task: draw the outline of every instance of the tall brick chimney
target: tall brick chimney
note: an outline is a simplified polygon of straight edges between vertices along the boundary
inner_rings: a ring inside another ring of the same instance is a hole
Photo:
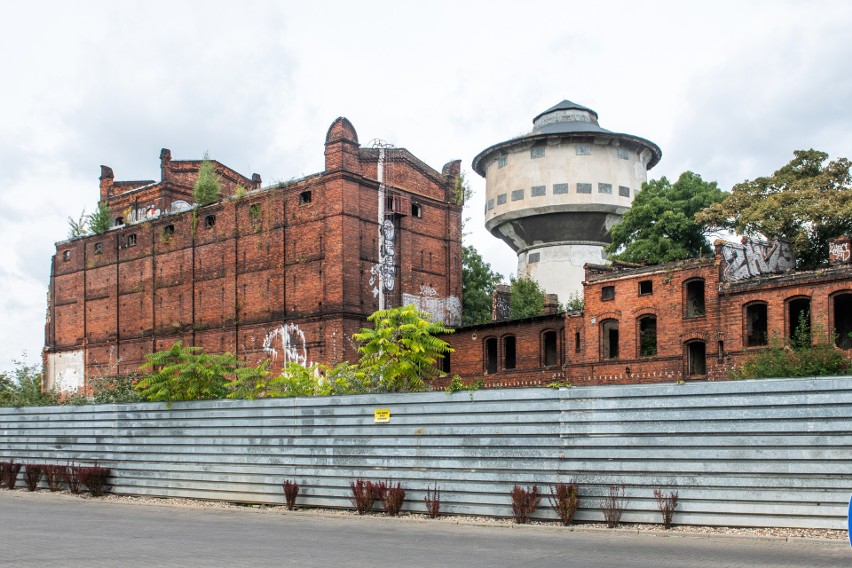
[[[170,149],[166,148],[162,148],[160,153],[161,169],[161,181],[163,182],[167,181],[170,177],[170,164],[172,157]]]
[[[508,320],[511,316],[510,306],[511,296],[511,286],[499,283],[492,295],[492,320],[495,321]]]
[[[560,309],[560,305],[557,294],[546,294],[544,299],[543,314],[549,315],[558,313]]]
[[[326,138],[325,149],[325,171],[331,171],[340,169],[353,170],[358,166],[358,150],[360,146],[356,132],[350,121],[344,117],[338,117],[329,128]]]
[[[112,168],[101,164],[100,186],[100,201],[105,201],[111,196],[114,180],[114,173]]]

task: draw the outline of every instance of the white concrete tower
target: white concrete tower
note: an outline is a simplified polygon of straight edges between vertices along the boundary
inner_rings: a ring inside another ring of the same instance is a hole
[[[598,126],[598,113],[588,108],[565,100],[533,118],[533,129],[530,133],[490,146],[475,157],[472,164],[474,171],[486,178],[486,229],[504,241],[518,254],[518,274],[531,276],[549,293],[558,293],[560,301],[565,302],[573,295],[582,295],[583,264],[605,262],[604,248],[610,241],[609,230],[629,208],[636,193],[647,179],[647,171],[659,162],[662,152],[656,144],[637,136],[609,131]]]

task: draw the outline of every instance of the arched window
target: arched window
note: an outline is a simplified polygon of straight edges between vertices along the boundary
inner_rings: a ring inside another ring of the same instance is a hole
[[[764,302],[753,302],[745,306],[744,316],[745,322],[745,343],[746,347],[764,346],[768,344],[768,325],[767,304]]]
[[[848,349],[852,348],[852,293],[846,292],[837,294],[832,297],[833,332],[835,337],[835,344],[842,349]]]
[[[497,353],[498,343],[497,338],[492,337],[484,340],[485,362],[485,373],[492,374],[497,372],[497,365],[498,357]]]
[[[687,358],[687,373],[689,377],[706,376],[706,346],[704,341],[693,341],[686,344]]]
[[[684,293],[685,298],[684,311],[684,317],[689,318],[704,316],[706,311],[705,304],[705,284],[703,279],[694,279],[686,282]]]
[[[811,302],[810,298],[794,298],[787,301],[787,337],[790,343],[795,347],[806,346],[811,344]]]
[[[613,319],[609,319],[601,322],[601,359],[617,359],[619,356],[619,325],[617,320]]]
[[[558,365],[558,337],[556,331],[545,331],[542,335],[542,359],[544,367],[549,367]]]
[[[516,369],[516,340],[515,336],[505,336],[503,339],[503,350],[504,360],[503,369]]]
[[[639,317],[637,326],[638,330],[639,356],[642,357],[653,356],[657,354],[657,327],[656,316],[652,315],[647,315]]]

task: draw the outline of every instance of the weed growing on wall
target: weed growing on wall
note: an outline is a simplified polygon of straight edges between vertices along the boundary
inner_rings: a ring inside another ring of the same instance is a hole
[[[525,488],[515,485],[510,494],[511,495],[513,519],[515,523],[522,524],[528,523],[532,515],[535,511],[540,503],[541,499],[537,485],[534,485],[530,488]]]

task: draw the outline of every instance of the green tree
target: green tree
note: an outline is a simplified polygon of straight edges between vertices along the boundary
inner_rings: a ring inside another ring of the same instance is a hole
[[[444,375],[437,365],[446,353],[453,351],[447,342],[434,336],[453,332],[442,324],[426,320],[427,314],[419,311],[412,305],[373,312],[367,319],[375,325],[373,329],[363,328],[352,337],[361,344],[358,351],[362,354],[358,364],[361,372],[365,373],[380,390],[391,392],[403,392],[425,390],[425,380]]]
[[[202,206],[219,200],[221,193],[221,184],[219,176],[215,173],[215,168],[206,152],[204,158],[198,172],[198,176],[193,189],[193,195],[197,205]]]
[[[455,177],[452,194],[452,203],[458,206],[463,206],[472,196],[472,190],[468,182],[465,177],[464,172]]]
[[[695,257],[712,251],[706,239],[706,229],[695,220],[696,213],[723,199],[725,194],[720,190],[715,182],[706,182],[697,174],[687,171],[680,175],[676,182],[672,183],[665,177],[645,183],[619,224],[611,229],[612,242],[606,249],[611,258],[628,262],[656,264]]]
[[[510,316],[513,320],[541,315],[544,310],[545,292],[534,279],[527,276],[523,277],[512,277],[510,280],[511,287],[510,310]]]
[[[852,232],[852,178],[850,161],[844,158],[828,162],[828,154],[812,149],[794,151],[794,159],[770,176],[747,180],[735,186],[725,200],[709,207],[696,218],[707,226],[731,229],[740,234],[782,239],[792,243],[799,265],[810,266],[826,261],[828,257],[828,240]]]
[[[463,288],[462,301],[462,325],[472,325],[491,322],[491,309],[492,295],[496,287],[502,280],[502,276],[492,270],[490,264],[484,261],[482,257],[473,246],[463,246],[462,273],[462,284]]]
[[[182,342],[178,340],[170,349],[146,355],[146,361],[139,369],[145,373],[140,381],[134,387],[145,400],[168,402],[167,408],[174,401],[220,399],[227,395],[231,386],[231,382],[239,365],[235,355],[227,353],[221,355],[204,353],[200,347],[183,347]]]
[[[37,406],[46,406],[58,404],[58,394],[52,390],[42,391],[42,369],[37,365],[28,365],[22,361],[14,361],[15,368],[11,377],[0,373],[0,405],[14,407]]]
[[[102,234],[109,230],[112,224],[112,213],[108,205],[103,201],[99,201],[97,207],[96,211],[87,217],[89,230],[95,234]]]

